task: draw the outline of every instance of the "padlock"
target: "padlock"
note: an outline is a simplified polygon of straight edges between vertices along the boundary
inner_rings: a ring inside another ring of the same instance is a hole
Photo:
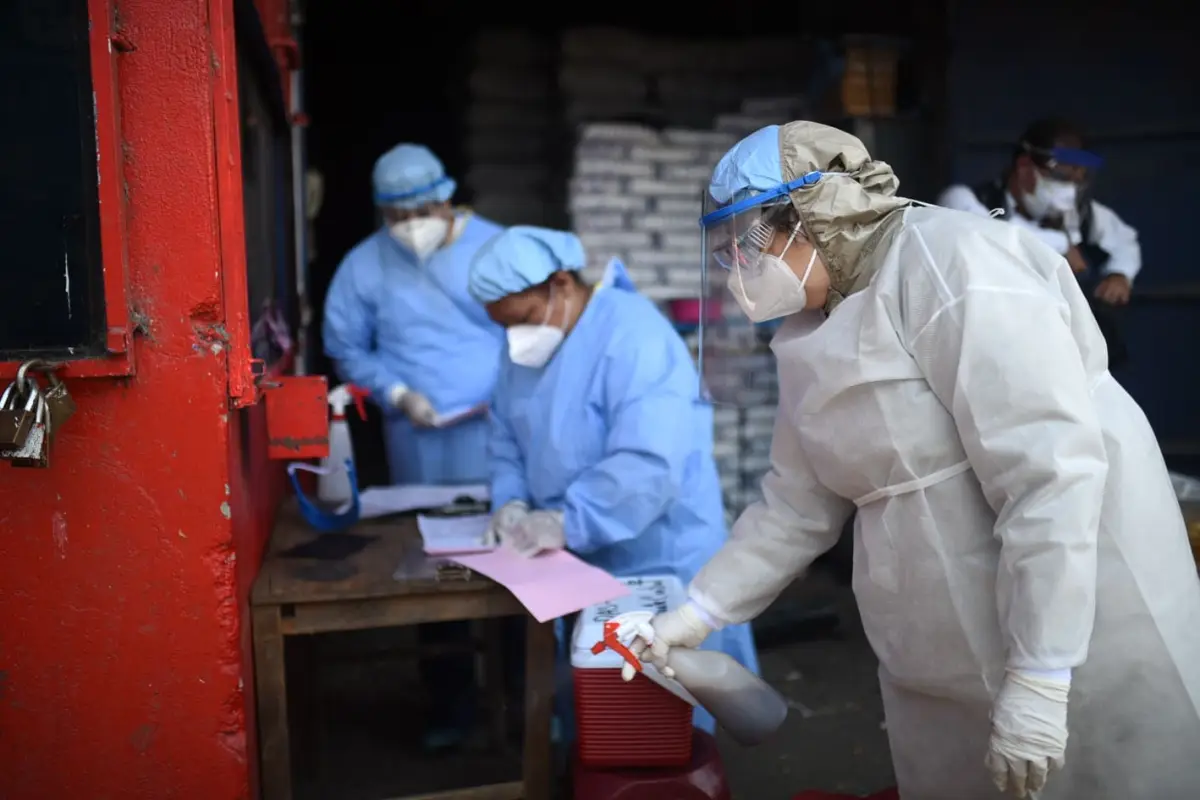
[[[34,422],[22,447],[18,449],[0,453],[0,458],[8,458],[14,467],[31,468],[47,468],[49,464],[50,440],[52,435],[48,407],[35,381],[26,377],[26,392],[35,399],[36,413]]]
[[[48,412],[48,418],[52,436],[56,436],[65,424],[74,414],[76,410],[76,403],[70,395],[65,383],[51,370],[45,370],[50,386],[43,394]]]
[[[18,450],[24,445],[35,421],[39,401],[36,395],[25,395],[20,388],[23,384],[13,383],[8,386],[0,397],[0,458],[5,457],[1,454],[5,451]]]

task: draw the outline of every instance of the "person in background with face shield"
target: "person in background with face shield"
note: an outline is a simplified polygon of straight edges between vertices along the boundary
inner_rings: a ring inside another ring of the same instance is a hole
[[[351,251],[337,269],[326,300],[323,333],[325,348],[341,378],[370,390],[385,412],[385,432],[392,483],[460,484],[485,482],[488,422],[481,416],[445,428],[433,428],[437,415],[488,401],[491,395],[503,346],[503,333],[467,293],[467,274],[473,255],[502,228],[478,216],[452,209],[449,202],[456,186],[434,154],[421,145],[401,144],[384,154],[375,165],[373,177],[375,201],[384,221],[380,228]]]
[[[512,227],[480,251],[470,271],[470,292],[507,331],[508,349],[494,395],[489,461],[494,515],[491,528],[501,544],[527,556],[564,548],[616,576],[672,574],[687,582],[726,540],[723,503],[712,447],[712,408],[699,400],[698,376],[685,343],[653,304],[635,292],[622,266],[614,260],[604,280],[592,287],[577,272],[586,264],[584,249],[575,234],[532,227]],[[753,672],[759,669],[749,626],[738,623],[711,637],[704,646],[728,653]],[[695,724],[711,732],[715,721],[698,709]]]
[[[700,571],[689,588],[690,605],[655,618],[650,660],[661,662],[673,647],[695,647],[714,630],[752,620],[837,539],[843,523],[855,508],[854,590],[866,632],[880,663],[880,680],[899,791],[904,800],[979,800],[1039,792],[1041,800],[1153,800],[1200,797],[1200,589],[1180,509],[1154,435],[1141,409],[1108,373],[1104,343],[1067,261],[1024,226],[912,203],[896,195],[898,182],[888,165],[872,160],[858,138],[810,121],[763,128],[736,145],[715,168],[703,225],[710,261],[729,270],[728,287],[748,318],[784,320],[772,343],[778,366],[780,398],[763,501],[749,507],[735,524],[730,540]]]
[[[436,157],[424,146],[401,143],[377,160],[373,176],[375,203],[382,216],[382,226],[359,244],[340,263],[326,298],[323,330],[324,346],[342,380],[367,388],[384,411],[384,428],[391,481],[396,484],[486,484],[488,423],[483,415],[443,428],[433,428],[437,414],[487,402],[492,396],[505,334],[470,297],[466,288],[470,261],[482,245],[503,228],[469,212],[455,211],[449,203],[456,186]],[[432,751],[455,747],[464,740],[473,719],[475,694],[473,657],[449,656],[421,661],[422,674],[432,700],[432,713],[424,744]],[[420,639],[431,644],[470,641],[467,622],[420,626]]]
[[[1082,134],[1069,121],[1046,118],[1030,125],[1014,149],[1012,161],[1002,177],[977,186],[954,185],[947,188],[939,198],[938,205],[981,215],[990,215],[993,209],[1003,209],[1002,219],[1025,227],[1066,258],[1089,298],[1109,351],[1110,367],[1119,367],[1127,361],[1127,352],[1119,330],[1119,309],[1129,302],[1133,282],[1143,265],[1137,231],[1119,218],[1112,209],[1092,199],[1090,189],[1092,173],[1102,165],[1102,158],[1086,150]]]

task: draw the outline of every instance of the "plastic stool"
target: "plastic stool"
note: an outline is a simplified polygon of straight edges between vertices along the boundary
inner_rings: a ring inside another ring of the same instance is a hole
[[[692,761],[689,765],[674,768],[611,770],[589,769],[580,762],[577,753],[574,761],[573,800],[730,800],[731,796],[715,739],[710,735],[697,729],[693,731]]]

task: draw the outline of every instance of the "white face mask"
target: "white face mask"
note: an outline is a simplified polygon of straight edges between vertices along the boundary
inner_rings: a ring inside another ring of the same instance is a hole
[[[735,266],[733,279],[729,283],[730,289],[742,310],[751,321],[758,323],[793,314],[805,309],[807,302],[805,285],[814,266],[817,254],[814,247],[803,276],[798,278],[781,256],[761,253],[753,265],[742,267],[739,261]],[[801,227],[797,224],[783,249],[784,254],[795,239]]]
[[[1024,206],[1032,217],[1039,221],[1052,216],[1065,215],[1075,210],[1077,199],[1077,186],[1073,183],[1046,177],[1038,171],[1034,191],[1024,197]]]
[[[510,358],[514,364],[524,367],[538,369],[545,366],[562,343],[566,334],[562,328],[549,324],[550,311],[554,300],[554,295],[552,286],[550,302],[547,307],[546,318],[541,325],[516,325],[507,329],[507,338]],[[569,315],[570,307],[569,301],[564,310],[564,324]]]
[[[421,259],[425,259],[445,242],[449,229],[449,221],[440,216],[426,216],[413,218],[390,225],[389,232],[396,241]]]

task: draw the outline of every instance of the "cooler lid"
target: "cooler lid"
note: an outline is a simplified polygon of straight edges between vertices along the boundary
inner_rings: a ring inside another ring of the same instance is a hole
[[[603,623],[621,614],[643,610],[658,614],[683,605],[686,600],[686,593],[682,583],[677,577],[668,575],[626,577],[619,579],[631,590],[628,595],[582,609],[576,621],[572,637],[571,660],[572,667],[587,669],[619,669],[624,663],[620,655],[607,648],[598,654],[592,654],[592,647],[603,638]]]

